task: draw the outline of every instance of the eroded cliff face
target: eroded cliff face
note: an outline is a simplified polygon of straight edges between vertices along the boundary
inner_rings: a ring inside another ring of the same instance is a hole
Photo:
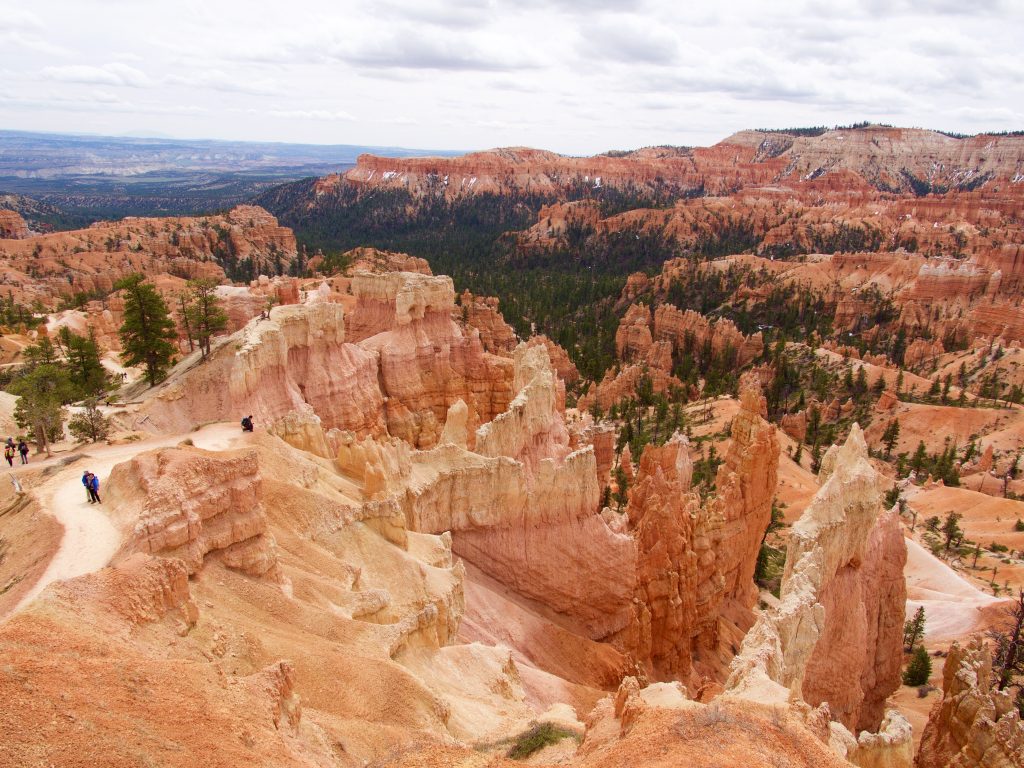
[[[411,273],[357,274],[353,279],[354,306],[349,314],[342,303],[316,300],[318,291],[308,303],[274,307],[267,318],[254,318],[240,332],[217,341],[209,359],[198,366],[192,357],[182,362],[133,421],[134,426],[152,431],[182,431],[207,421],[236,420],[251,413],[259,424],[270,424],[308,405],[321,420],[324,429],[348,430],[360,436],[388,434],[425,449],[438,442],[449,407],[462,400],[467,406],[471,440],[476,426],[491,420],[505,409],[512,397],[513,360],[485,352],[475,329],[462,330],[452,318],[454,294],[450,278]]]
[[[261,504],[261,479],[256,453],[240,454],[209,453],[192,448],[178,448],[144,453],[115,467],[108,482],[108,501],[114,508],[113,517],[132,530],[121,547],[123,556],[138,552],[180,559],[192,575],[199,571],[208,555],[215,553],[225,565],[253,576],[275,577],[278,569],[274,540],[268,531],[265,512]]]
[[[994,690],[991,655],[982,638],[975,637],[964,643],[954,642],[949,651],[943,671],[943,698],[932,708],[916,759],[917,768],[1019,768],[1024,765],[1024,727],[1009,692]]]
[[[384,429],[383,395],[378,382],[378,358],[357,345],[345,343],[344,310],[340,304],[321,304],[274,307],[268,319],[254,319],[241,331],[220,341],[206,362],[192,368],[196,361],[185,361],[141,408],[133,422],[140,428],[163,432],[185,432],[194,425],[221,420],[235,421],[250,413],[259,424],[268,424],[305,405],[311,406],[327,428],[335,427],[365,434],[381,434]]]
[[[906,589],[902,574],[907,551],[896,513],[882,511],[883,478],[870,466],[862,433],[855,425],[843,447],[833,446],[822,460],[821,487],[791,532],[779,604],[765,611],[743,641],[742,649],[733,664],[727,687],[731,693],[752,698],[785,700],[791,693],[813,706],[827,705],[830,716],[854,733],[881,729],[886,697],[899,687]]]
[[[355,274],[353,284],[356,306],[348,323],[352,340],[377,357],[382,393],[386,399],[386,420],[389,433],[423,449],[437,444],[448,408],[460,400],[468,406],[470,429],[489,421],[504,410],[511,398],[512,360],[484,352],[479,332],[470,326],[465,333],[451,317],[455,309],[453,284],[450,278],[409,273],[369,274]]]

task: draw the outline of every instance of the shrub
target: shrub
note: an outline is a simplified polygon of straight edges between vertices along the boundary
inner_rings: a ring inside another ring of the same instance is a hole
[[[95,399],[91,399],[86,402],[84,409],[73,417],[68,424],[68,429],[75,438],[81,441],[96,442],[107,438],[111,428],[111,420],[103,416],[98,407]]]
[[[1009,550],[1008,546],[1000,544],[995,542],[991,542],[987,548],[992,552],[1008,552]]]
[[[514,759],[525,759],[547,746],[566,738],[576,738],[576,734],[571,731],[557,726],[551,723],[539,723],[524,733],[517,737],[514,743],[507,753],[507,757]]]
[[[1017,532],[1024,532],[1024,520],[1018,518],[1014,526],[1014,530]]]

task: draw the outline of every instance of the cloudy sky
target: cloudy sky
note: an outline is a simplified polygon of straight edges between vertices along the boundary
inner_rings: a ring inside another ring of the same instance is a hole
[[[1024,129],[1024,0],[742,0],[685,3],[676,0],[177,0],[0,0],[0,128],[175,137],[389,145],[452,150],[526,144],[576,154],[656,144],[711,144],[741,128],[831,124],[866,120],[960,131]]]

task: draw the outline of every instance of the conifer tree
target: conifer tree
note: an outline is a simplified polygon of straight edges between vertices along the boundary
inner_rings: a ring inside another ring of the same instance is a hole
[[[65,326],[59,332],[58,339],[64,353],[71,382],[78,397],[91,397],[100,394],[107,386],[107,374],[102,365],[99,347],[92,332],[87,338],[74,333]]]
[[[116,289],[125,291],[125,304],[124,321],[119,331],[123,349],[122,360],[126,366],[145,365],[147,381],[152,387],[163,378],[175,355],[175,327],[165,302],[152,284],[145,282],[142,274],[133,274],[116,283]]]
[[[932,663],[927,651],[923,646],[919,645],[915,649],[906,669],[903,675],[903,681],[905,685],[912,686],[927,685],[931,673]]]
[[[907,651],[913,650],[919,640],[923,638],[926,622],[924,606],[920,606],[915,613],[912,619],[905,621],[903,637],[904,645]]]
[[[209,355],[212,337],[227,328],[228,318],[215,291],[217,286],[217,282],[207,277],[189,281],[189,293],[184,311],[184,316],[189,333],[199,345],[203,358]]]
[[[882,441],[886,449],[885,457],[887,461],[899,437],[900,427],[898,420],[894,420],[890,421],[885,430],[882,437]]]
[[[66,370],[53,363],[39,364],[25,375],[15,380],[8,388],[11,393],[19,396],[14,409],[14,418],[19,427],[33,430],[38,448],[50,455],[50,443],[62,434],[65,415],[63,404],[73,398],[73,389]]]

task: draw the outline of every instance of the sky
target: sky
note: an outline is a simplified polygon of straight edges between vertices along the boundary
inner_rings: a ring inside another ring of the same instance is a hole
[[[462,150],[529,145],[577,155],[660,144],[710,145],[743,128],[846,124],[863,120],[964,132],[1024,129],[1024,0],[820,0],[813,2],[634,0],[213,0],[32,0],[0,0],[0,128],[161,137],[381,145]]]

